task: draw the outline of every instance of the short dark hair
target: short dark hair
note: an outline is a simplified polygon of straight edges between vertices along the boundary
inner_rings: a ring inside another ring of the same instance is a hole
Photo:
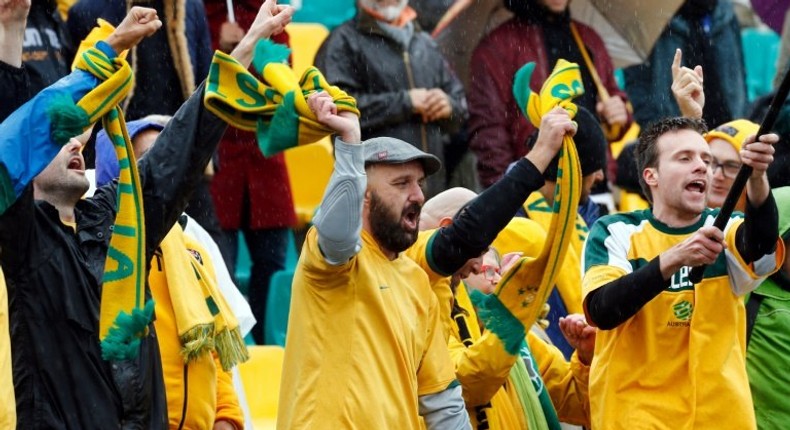
[[[667,133],[682,130],[692,130],[704,135],[708,130],[707,126],[704,120],[684,117],[672,117],[662,119],[651,124],[640,134],[636,151],[637,164],[639,183],[642,190],[648,201],[652,203],[652,194],[648,185],[645,183],[643,173],[645,168],[652,167],[657,167],[659,158],[657,146],[657,142],[660,137]]]

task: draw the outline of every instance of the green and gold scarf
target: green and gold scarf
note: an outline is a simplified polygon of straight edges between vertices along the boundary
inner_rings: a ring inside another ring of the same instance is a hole
[[[579,161],[574,141],[571,137],[565,135],[560,155],[558,174],[554,197],[553,215],[547,237],[547,241],[537,258],[523,257],[504,275],[495,292],[496,297],[527,329],[537,320],[545,302],[550,294],[571,240],[575,232],[575,223],[581,187],[581,174]],[[543,85],[539,94],[535,93],[528,87],[535,63],[528,63],[517,72],[514,81],[513,92],[518,105],[536,127],[540,126],[542,116],[558,106],[567,110],[573,116],[577,113],[577,106],[571,100],[584,92],[578,65],[561,59]]]
[[[268,40],[261,40],[256,47],[252,67],[264,78],[262,83],[232,57],[219,51],[215,52],[211,65],[204,98],[206,108],[233,126],[243,130],[256,131],[260,149],[266,157],[296,146],[314,143],[334,132],[320,124],[308,106],[307,99],[313,93],[325,91],[332,97],[339,111],[352,112],[359,116],[355,99],[339,88],[329,84],[319,70],[314,67],[307,68],[300,80],[286,63],[290,53],[288,48]]]
[[[99,334],[103,359],[112,361],[132,359],[138,354],[140,338],[146,334],[148,325],[152,320],[154,306],[152,301],[145,303],[145,225],[141,186],[136,163],[122,112],[118,106],[131,87],[133,80],[133,71],[122,55],[112,59],[99,48],[82,44],[72,67],[91,74],[102,82],[75,104],[70,100],[60,100],[50,108],[52,120],[52,136],[55,141],[66,143],[69,138],[79,135],[92,124],[101,119],[104,127],[114,146],[120,167],[120,174],[117,192],[117,213],[105,263],[102,285],[99,326]],[[101,22],[99,27],[89,35],[88,40],[102,40],[113,28],[105,22]]]

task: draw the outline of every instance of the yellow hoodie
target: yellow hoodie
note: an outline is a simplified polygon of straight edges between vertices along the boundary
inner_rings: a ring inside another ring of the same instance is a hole
[[[159,253],[152,259],[149,277],[149,283],[156,306],[156,315],[155,326],[158,336],[168,408],[169,428],[192,429],[196,430],[211,429],[216,421],[225,420],[235,425],[237,429],[244,429],[244,418],[232,382],[231,373],[224,372],[216,356],[204,354],[186,365],[181,355],[181,344],[177,335],[176,321],[165,275],[164,258]],[[197,262],[204,265],[211,277],[215,279],[214,268],[208,253],[196,240],[184,233],[184,241]],[[171,231],[183,232],[180,225],[176,224]]]
[[[11,350],[8,315],[8,299],[6,286],[2,270],[0,268],[0,428],[5,429],[16,428],[16,407],[12,373]]]

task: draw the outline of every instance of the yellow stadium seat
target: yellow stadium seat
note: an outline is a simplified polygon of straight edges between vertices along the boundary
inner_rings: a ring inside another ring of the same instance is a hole
[[[293,198],[294,206],[298,223],[297,228],[301,228],[310,224],[314,213],[320,203],[332,172],[334,165],[331,140],[328,136],[317,143],[295,147],[284,152]]]
[[[619,212],[628,212],[632,211],[645,209],[649,208],[649,203],[644,199],[637,193],[632,193],[624,190],[620,192]]]
[[[245,393],[255,430],[274,430],[276,427],[277,413],[284,353],[284,349],[279,346],[256,346],[252,345],[248,347],[250,359],[238,367],[243,382]]]
[[[301,76],[305,69],[313,65],[314,58],[318,50],[323,42],[329,34],[327,28],[320,24],[316,23],[291,23],[285,28],[289,36],[289,41],[292,51],[292,67],[297,76]]]
[[[629,129],[619,141],[613,142],[610,143],[610,148],[613,158],[617,159],[625,146],[627,144],[637,139],[639,135],[640,130],[640,126],[634,121]]]

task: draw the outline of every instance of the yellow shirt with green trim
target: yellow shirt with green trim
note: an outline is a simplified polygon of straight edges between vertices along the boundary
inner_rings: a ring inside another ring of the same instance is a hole
[[[440,320],[442,325],[445,342],[449,339],[452,322],[451,321],[451,311],[454,303],[454,299],[451,287],[451,277],[442,275],[436,271],[432,265],[434,260],[430,254],[430,244],[437,230],[433,229],[419,232],[416,242],[408,249],[403,253],[408,257],[418,264],[425,272],[428,276],[431,288],[438,300]]]
[[[515,218],[497,238],[494,245],[501,254],[517,251],[523,251],[525,256],[537,257],[545,244],[545,239],[551,223],[552,213],[544,197],[538,192],[533,192],[524,205],[528,218]],[[579,246],[579,252],[587,234],[587,227],[582,218],[577,215],[576,228],[577,233],[571,241],[562,264],[563,269],[558,273],[555,284],[568,313],[582,313],[581,290],[581,270],[580,253],[575,249]],[[516,235],[510,240],[507,235]],[[504,233],[511,229],[513,233]],[[538,243],[537,238],[541,238]],[[524,222],[518,220],[529,221]]]
[[[635,315],[615,329],[598,331],[590,378],[590,397],[593,428],[608,429],[658,428],[675,429],[721,428],[746,429],[755,428],[755,420],[745,367],[745,311],[741,296],[757,287],[764,278],[777,270],[784,257],[783,243],[778,240],[776,252],[747,265],[736,248],[736,230],[743,222],[743,214],[735,214],[724,230],[727,249],[705,270],[703,281],[695,286],[688,278],[690,270],[686,266],[673,275],[669,287],[649,302]],[[647,264],[662,252],[684,240],[704,225],[712,225],[718,210],[705,209],[697,223],[686,228],[670,228],[653,217],[650,210],[605,216],[596,222],[588,237],[583,258],[585,273],[583,280],[584,295]]]
[[[293,281],[291,308],[286,344],[278,414],[278,429],[419,429],[418,396],[441,392],[456,383],[452,363],[440,324],[438,304],[425,273],[414,261],[402,254],[390,262],[368,232],[362,230],[360,251],[346,263],[334,266],[327,263],[319,249],[317,231],[314,226],[308,232]]]

